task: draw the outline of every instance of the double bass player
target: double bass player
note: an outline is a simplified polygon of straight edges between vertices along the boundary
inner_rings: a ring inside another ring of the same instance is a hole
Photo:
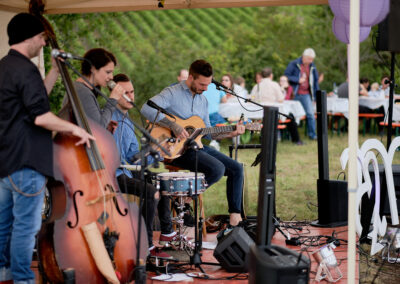
[[[38,55],[42,47],[46,45],[46,37],[43,25],[40,20],[31,14],[21,13],[13,17],[6,28],[9,37],[10,51],[0,62],[0,213],[0,281],[13,281],[18,284],[35,283],[34,274],[30,268],[35,240],[35,236],[40,229],[41,221],[41,210],[43,202],[46,178],[53,175],[53,155],[51,131],[67,132],[76,137],[76,145],[86,144],[89,148],[89,140],[95,138],[76,125],[61,119],[50,111],[48,96],[58,76],[59,72],[53,59],[52,67],[43,82],[38,68],[29,60]]]

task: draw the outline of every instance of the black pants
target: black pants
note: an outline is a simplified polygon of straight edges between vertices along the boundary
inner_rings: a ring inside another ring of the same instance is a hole
[[[153,223],[155,215],[156,208],[158,208],[158,212],[162,234],[168,234],[172,232],[172,226],[170,205],[170,201],[169,197],[161,195],[161,199],[159,200],[154,198],[154,196],[157,191],[156,187],[149,182],[145,182],[139,179],[135,178],[131,178],[123,174],[117,177],[118,182],[121,192],[138,196],[142,193],[143,203],[142,210],[142,214],[145,220],[148,238],[150,248],[154,244],[152,243],[153,237]],[[146,193],[144,191],[146,185]]]
[[[298,127],[294,117],[293,114],[288,115],[290,116],[291,121],[287,124],[287,128],[290,134],[292,142],[295,143],[299,142],[300,139],[298,131]]]

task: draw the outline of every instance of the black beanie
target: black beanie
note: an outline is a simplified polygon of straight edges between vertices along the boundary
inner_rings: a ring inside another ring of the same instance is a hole
[[[9,23],[7,28],[7,32],[9,37],[9,45],[17,44],[40,33],[44,31],[44,27],[42,23],[38,18],[31,14],[25,13],[20,13],[13,17]]]

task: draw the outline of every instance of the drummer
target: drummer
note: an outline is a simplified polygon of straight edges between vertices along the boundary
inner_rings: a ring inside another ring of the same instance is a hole
[[[170,206],[170,201],[168,197],[164,196],[160,196],[159,192],[154,185],[147,181],[146,184],[130,171],[125,168],[119,168],[116,173],[119,186],[122,192],[138,196],[142,193],[145,199],[142,213],[145,219],[149,245],[149,251],[150,255],[165,258],[172,258],[172,257],[153,245],[153,222],[157,205],[158,203],[158,211],[161,228],[160,244],[166,244],[170,242],[174,242],[178,235],[172,229]],[[139,145],[134,130],[134,126],[128,118],[128,111],[134,106],[123,97],[118,100],[117,109],[112,113],[112,118],[118,125],[113,134],[120,156],[122,164],[133,164],[135,159],[135,155],[139,153]],[[132,83],[128,77],[124,74],[116,74],[113,80],[125,90],[125,95],[134,103],[134,88]],[[148,163],[151,164],[155,160],[150,156],[148,156]],[[146,185],[146,192],[140,192],[144,190]]]

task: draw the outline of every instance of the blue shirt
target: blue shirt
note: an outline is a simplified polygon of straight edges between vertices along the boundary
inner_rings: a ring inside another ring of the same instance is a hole
[[[221,101],[221,100],[225,95],[225,93],[223,91],[217,90],[216,85],[213,83],[211,83],[208,87],[207,91],[205,91],[201,94],[205,96],[208,102],[208,110],[209,114],[218,113],[219,109],[219,105]]]
[[[134,126],[128,117],[118,110],[115,110],[112,115],[112,120],[118,121],[118,126],[115,131],[113,135],[120,155],[120,159],[122,164],[132,164],[133,160],[135,154],[139,153],[140,149],[138,141],[134,131]],[[123,168],[118,168],[116,172],[117,177],[122,174],[124,174],[132,179],[132,174],[130,170]],[[148,163],[150,164],[154,162],[154,160],[150,155],[148,158]],[[140,164],[139,162],[134,164]]]
[[[208,110],[208,102],[205,96],[196,94],[194,97],[189,88],[184,81],[175,85],[167,87],[157,95],[151,98],[152,101],[172,114],[182,119],[187,119],[193,116],[199,116],[205,123],[206,127],[210,127],[210,124]],[[141,113],[153,123],[157,113],[157,110],[145,104],[141,108]],[[156,122],[164,118],[164,114],[160,113],[157,118]]]

